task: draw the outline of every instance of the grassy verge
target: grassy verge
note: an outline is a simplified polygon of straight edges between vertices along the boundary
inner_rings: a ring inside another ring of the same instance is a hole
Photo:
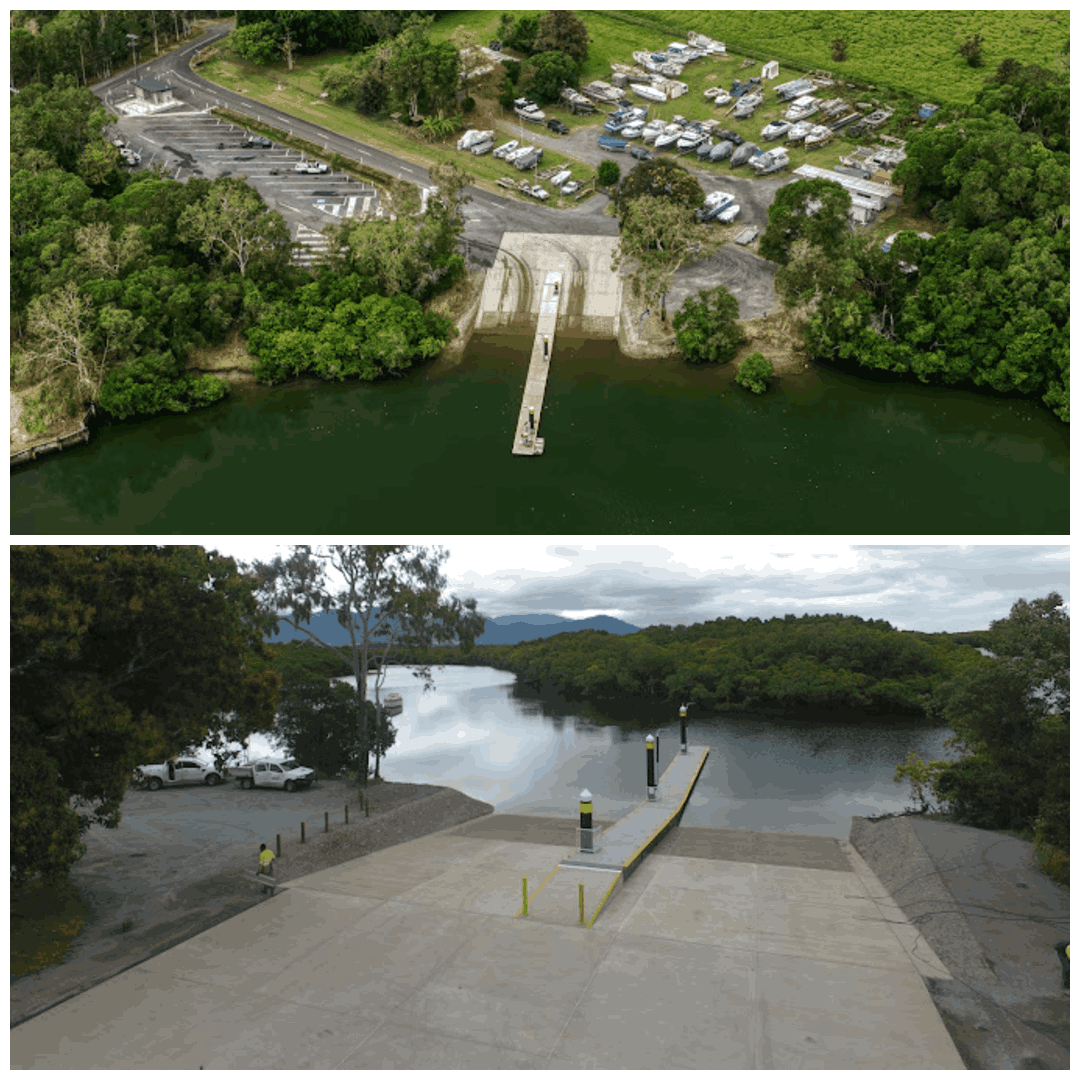
[[[19,888],[12,886],[10,902],[11,974],[12,978],[33,973],[63,961],[93,909],[70,881],[54,888],[35,882]]]
[[[519,180],[525,175],[490,154],[478,156],[455,149],[460,133],[443,140],[428,142],[409,126],[390,119],[367,118],[348,106],[337,106],[319,97],[324,68],[345,58],[345,53],[337,52],[299,60],[291,73],[276,66],[266,69],[219,57],[208,62],[199,71],[206,78],[247,97],[385,151],[424,168],[434,163],[454,163],[469,174],[473,183],[491,191],[502,191],[494,182],[503,175]],[[479,99],[475,111],[466,118],[468,125],[495,131],[497,143],[528,136],[537,129],[522,128],[517,117],[492,100]],[[325,159],[326,148],[220,109],[217,114],[231,117],[248,127],[272,135],[279,141]],[[573,178],[584,181],[592,176],[591,166],[545,148],[543,167],[563,165],[571,169]],[[383,188],[386,177],[360,161],[347,170]],[[547,205],[562,205],[558,196]]]

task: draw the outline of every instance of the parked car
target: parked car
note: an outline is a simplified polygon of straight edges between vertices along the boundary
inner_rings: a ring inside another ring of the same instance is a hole
[[[531,188],[531,194],[536,198],[543,201],[549,198],[549,193],[542,185],[536,185]]]
[[[265,137],[256,135],[249,135],[241,145],[245,148],[272,148],[273,144],[271,140]]]
[[[584,186],[581,182],[575,180],[571,180],[560,189],[562,195],[567,196],[575,194]]]
[[[310,787],[315,780],[316,774],[314,770],[300,766],[296,761],[275,762],[268,760],[260,760],[232,767],[229,772],[231,778],[239,781],[241,787],[247,790],[257,787],[266,787],[285,790],[291,792],[297,789]]]
[[[222,778],[215,766],[200,762],[192,758],[175,758],[160,764],[137,766],[133,772],[134,785],[156,791],[165,786],[177,786],[191,784],[202,784],[213,786],[222,783]]]
[[[328,167],[326,164],[314,160],[308,161],[304,160],[297,163],[294,167],[294,171],[301,173],[316,174],[329,172]]]
[[[570,133],[570,129],[564,124],[556,119],[552,119],[547,122],[547,127],[551,130],[562,135],[566,135]]]

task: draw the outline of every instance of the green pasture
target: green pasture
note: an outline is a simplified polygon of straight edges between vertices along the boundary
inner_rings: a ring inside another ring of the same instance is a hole
[[[905,94],[922,101],[959,105],[969,103],[1001,61],[1009,57],[1024,63],[1054,68],[1071,34],[1069,10],[782,10],[776,11],[715,9],[706,11],[578,11],[591,36],[590,57],[581,75],[582,82],[610,76],[610,60],[630,63],[634,49],[659,49],[695,30],[725,42],[731,54],[771,60],[802,70],[822,68],[847,81]],[[495,34],[499,12],[449,12],[435,18],[435,37],[447,38],[459,24],[476,31],[484,43]],[[964,38],[977,34],[983,35],[983,68],[971,68],[956,52]],[[847,61],[832,61],[830,43],[839,37],[847,43]]]

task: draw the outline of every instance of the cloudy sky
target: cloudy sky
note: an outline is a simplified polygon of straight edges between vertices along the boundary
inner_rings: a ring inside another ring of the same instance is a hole
[[[765,618],[787,614],[838,613],[885,619],[901,630],[957,631],[987,628],[991,620],[1006,617],[1017,598],[1034,599],[1056,590],[1069,602],[1069,549],[1067,544],[999,543],[974,544],[874,543],[803,537],[672,537],[668,538],[404,536],[372,538],[368,541],[439,545],[451,553],[444,567],[453,594],[476,598],[484,615],[554,614],[576,619],[604,613],[640,626],[662,623],[691,623],[728,615]],[[244,538],[208,537],[190,540],[245,561],[289,553],[287,545]]]

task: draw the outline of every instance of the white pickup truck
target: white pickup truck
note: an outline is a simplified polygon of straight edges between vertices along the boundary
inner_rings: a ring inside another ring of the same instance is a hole
[[[230,768],[229,773],[232,778],[239,781],[241,788],[249,790],[255,787],[265,787],[285,790],[291,792],[301,788],[308,788],[315,782],[316,774],[314,770],[301,766],[295,761],[276,762],[267,760],[246,763]]]
[[[153,791],[159,790],[164,786],[178,786],[188,784],[202,784],[213,786],[222,783],[222,774],[212,765],[203,763],[191,758],[177,758],[160,764],[139,766],[133,770],[133,783],[138,787],[148,788]]]
[[[328,172],[328,166],[321,162],[314,160],[305,160],[297,163],[294,167],[294,171],[300,173],[316,174]]]

